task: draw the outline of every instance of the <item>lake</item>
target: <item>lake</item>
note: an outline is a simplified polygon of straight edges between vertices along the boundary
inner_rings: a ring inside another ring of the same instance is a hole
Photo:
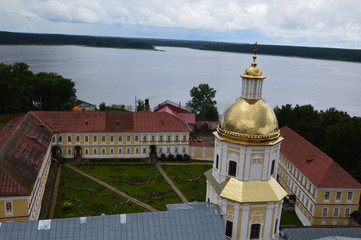
[[[28,64],[33,72],[55,72],[67,78],[71,78],[76,84],[77,98],[97,105],[102,102],[108,104],[122,104],[134,106],[135,96],[142,99],[150,98],[151,108],[168,99],[175,102],[185,104],[190,98],[189,92],[192,87],[206,82],[217,91],[216,98],[218,110],[221,114],[241,94],[241,80],[240,76],[252,61],[252,55],[246,54],[206,51],[183,48],[157,47],[160,51],[103,48],[96,48],[77,46],[7,46],[1,45],[0,50],[0,61],[4,63],[24,62]],[[288,104],[312,104],[317,110],[335,107],[339,110],[347,111],[351,116],[361,116],[361,63],[356,63],[287,57],[259,55],[256,61],[266,77],[263,88],[263,97],[272,107]]]

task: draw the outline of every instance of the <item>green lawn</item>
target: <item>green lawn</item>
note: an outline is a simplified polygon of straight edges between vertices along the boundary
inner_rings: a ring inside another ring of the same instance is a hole
[[[171,203],[179,203],[182,201],[171,188],[153,164],[148,164],[136,165],[132,164],[126,165],[127,164],[115,165],[116,164],[108,165],[99,165],[75,164],[79,169],[93,176],[98,178],[112,186],[120,190],[125,192],[129,195],[152,206],[157,209],[162,210],[166,210],[166,204]]]
[[[195,201],[206,201],[206,179],[203,173],[208,170],[213,166],[210,165],[161,165],[164,170],[174,183],[190,202]]]
[[[280,225],[288,225],[303,226],[303,225],[297,216],[295,212],[291,211],[287,211],[283,210],[281,216],[281,220]]]
[[[55,215],[55,218],[80,217],[83,216],[94,216],[102,214],[115,214],[126,213],[143,212],[144,209],[128,201],[124,198],[104,188],[82,176],[65,167],[64,166],[62,173]]]

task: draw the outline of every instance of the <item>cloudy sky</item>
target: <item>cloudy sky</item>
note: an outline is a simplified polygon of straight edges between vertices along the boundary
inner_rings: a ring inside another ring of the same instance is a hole
[[[146,37],[178,39],[221,41],[243,43],[252,43],[256,41],[262,44],[274,44],[331,47],[352,48],[361,49],[361,0],[229,0],[88,0],[0,0],[0,31],[48,33],[133,37]]]

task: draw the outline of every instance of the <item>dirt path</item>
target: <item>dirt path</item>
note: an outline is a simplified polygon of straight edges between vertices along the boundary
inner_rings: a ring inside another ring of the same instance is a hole
[[[49,215],[49,219],[53,219],[55,214],[56,205],[57,201],[59,187],[60,181],[62,170],[62,164],[58,164],[57,174],[54,186],[54,189],[51,202],[50,210]]]
[[[119,190],[118,189],[111,186],[97,178],[94,177],[82,171],[68,163],[66,163],[65,166],[76,172],[81,175],[102,186],[123,197],[129,200],[137,205],[142,207],[147,210],[152,212],[156,211],[160,211],[145,203],[138,200],[139,199],[134,198]]]
[[[162,175],[167,182],[176,193],[181,199],[184,203],[188,203],[189,202],[186,198],[174,184],[171,180],[167,175],[163,169],[160,165],[158,161],[156,164],[155,164],[158,170]]]

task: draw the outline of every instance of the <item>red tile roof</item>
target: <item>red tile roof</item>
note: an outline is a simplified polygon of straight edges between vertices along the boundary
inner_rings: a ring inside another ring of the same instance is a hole
[[[284,140],[281,144],[281,153],[314,184],[319,188],[361,188],[361,184],[357,181],[341,167],[331,158],[298,134],[288,127],[284,127],[280,129],[282,138],[284,136]]]
[[[33,112],[37,117],[51,128],[55,132],[71,133],[94,132],[190,132],[190,129],[187,124],[180,119],[170,114],[166,113],[144,112],[146,111],[138,112],[53,112]]]
[[[21,122],[25,115],[21,116],[20,116],[12,120],[2,129],[1,128],[0,135],[0,148],[4,145],[9,138],[14,132],[18,126],[20,122]]]
[[[168,105],[166,105],[154,111],[157,112],[166,112],[171,114],[181,119],[187,123],[188,124],[194,124],[196,123],[195,118],[195,114],[191,113],[179,112],[177,111],[173,108]]]
[[[8,126],[0,132],[1,137],[3,142],[0,149],[0,196],[19,196],[30,195],[38,175],[53,133],[47,128],[30,112],[24,117],[15,120],[17,122],[10,122]],[[5,141],[4,135],[7,137]]]

